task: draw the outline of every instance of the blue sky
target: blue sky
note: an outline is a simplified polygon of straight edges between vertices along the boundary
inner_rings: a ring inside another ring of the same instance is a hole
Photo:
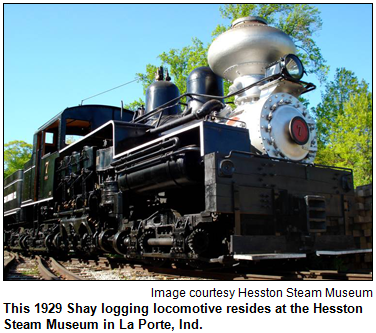
[[[189,45],[194,36],[206,43],[211,41],[211,33],[219,22],[228,26],[229,21],[221,18],[218,5],[45,5],[5,5],[4,10],[4,141],[21,140],[31,143],[33,134],[42,124],[67,107],[78,105],[82,99],[132,80],[136,73],[144,72],[147,63],[159,65],[158,55],[164,51]],[[317,5],[321,12],[323,27],[315,39],[331,70],[328,78],[332,80],[336,67],[344,67],[353,71],[358,78],[372,85],[372,5],[328,5]],[[119,106],[122,99],[126,104],[142,96],[142,85],[136,82],[87,101],[86,104],[106,104]],[[320,102],[320,86],[316,92],[307,94],[313,107]],[[314,76],[309,76],[304,79],[319,84]]]

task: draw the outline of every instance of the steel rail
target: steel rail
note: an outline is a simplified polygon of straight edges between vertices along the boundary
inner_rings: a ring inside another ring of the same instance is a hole
[[[16,258],[16,255],[12,253],[8,252],[8,253],[10,257],[4,261],[3,278],[5,281],[5,278],[8,273],[10,268],[14,262]]]
[[[43,262],[43,261],[38,255],[36,258],[38,265],[38,269],[39,273],[44,280],[49,281],[53,281],[60,280],[60,278],[52,273],[45,265]]]
[[[53,258],[50,258],[51,262],[51,265],[54,270],[60,274],[67,280],[73,280],[71,281],[78,280],[85,280],[73,273],[68,270],[60,264]]]

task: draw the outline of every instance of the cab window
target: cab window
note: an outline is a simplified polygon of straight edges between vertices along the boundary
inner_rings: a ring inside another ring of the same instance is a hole
[[[45,129],[38,134],[38,140],[42,145],[41,150],[42,156],[44,156],[50,153],[52,153],[58,150],[57,145],[58,136],[59,124],[59,120],[57,120]]]
[[[73,143],[90,133],[91,129],[91,125],[89,121],[74,119],[67,119],[66,122],[66,129],[65,144],[68,145]]]

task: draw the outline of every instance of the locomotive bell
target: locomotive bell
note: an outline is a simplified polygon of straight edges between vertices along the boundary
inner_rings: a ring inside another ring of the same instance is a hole
[[[269,26],[265,20],[256,16],[250,16],[237,19],[232,23],[232,27],[227,31],[217,37],[211,45],[208,52],[208,60],[210,68],[218,75],[233,82],[236,78],[248,75],[264,75],[266,66],[287,54],[296,54],[296,49],[294,44],[289,36],[280,30]]]

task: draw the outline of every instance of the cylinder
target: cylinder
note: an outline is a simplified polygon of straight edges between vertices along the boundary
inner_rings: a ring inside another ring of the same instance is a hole
[[[146,114],[160,106],[180,96],[180,91],[176,85],[169,81],[156,81],[147,88],[146,93],[145,100],[146,108],[145,112]],[[181,111],[180,105],[171,106],[178,102],[178,100],[167,105],[168,107],[163,111],[163,115],[178,115]],[[160,115],[158,114],[154,117],[156,118]]]
[[[215,74],[209,67],[203,66],[195,69],[190,73],[187,79],[187,93],[204,94],[206,95],[223,96],[223,82],[222,78]],[[193,112],[199,109],[203,104],[212,99],[207,97],[197,96],[187,96],[188,108],[191,107]],[[219,101],[223,102],[223,98]]]

